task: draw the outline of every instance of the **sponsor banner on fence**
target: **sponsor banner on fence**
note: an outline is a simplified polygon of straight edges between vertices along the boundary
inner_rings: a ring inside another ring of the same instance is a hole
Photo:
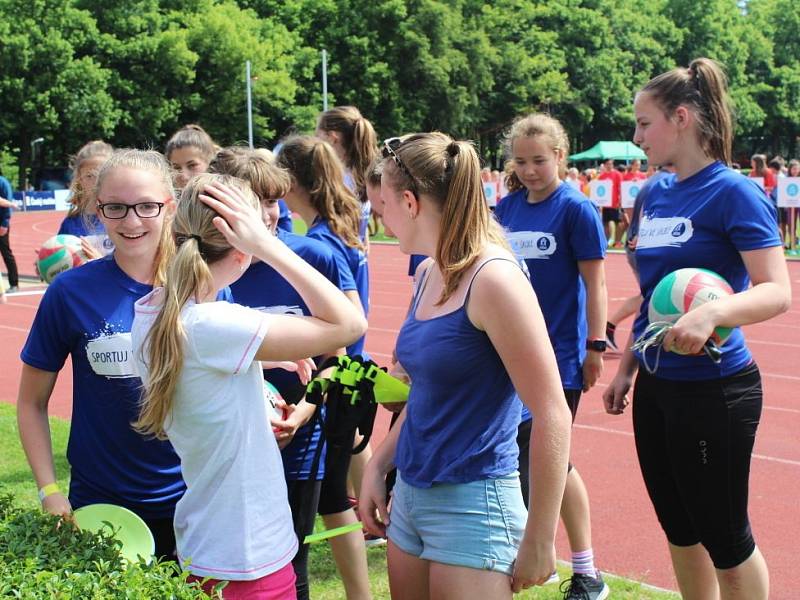
[[[778,179],[778,184],[777,203],[779,207],[788,207],[795,208],[800,207],[800,177],[786,177]]]
[[[597,180],[597,179],[590,182],[589,186],[590,190],[589,198],[599,207],[611,207],[613,202],[612,186],[613,182],[610,180]]]

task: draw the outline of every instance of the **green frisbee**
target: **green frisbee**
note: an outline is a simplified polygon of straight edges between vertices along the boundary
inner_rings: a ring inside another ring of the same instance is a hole
[[[154,555],[155,545],[151,531],[143,520],[133,512],[121,506],[100,503],[85,506],[74,511],[74,519],[80,529],[97,532],[110,526],[116,538],[122,543],[121,554],[127,561],[136,562],[141,556],[148,564]]]

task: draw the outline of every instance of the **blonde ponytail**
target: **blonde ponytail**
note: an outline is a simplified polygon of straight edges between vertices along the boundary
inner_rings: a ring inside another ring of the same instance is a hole
[[[229,176],[214,174],[201,174],[191,179],[183,190],[173,224],[172,231],[177,249],[166,273],[162,294],[162,306],[148,334],[142,351],[147,353],[141,358],[148,366],[148,376],[138,418],[133,427],[141,434],[166,439],[165,424],[172,410],[173,399],[183,363],[185,334],[180,315],[187,302],[193,298],[197,301],[214,291],[214,282],[209,266],[225,257],[233,249],[212,221],[218,214],[197,198],[207,185],[217,181],[238,189],[251,201],[254,207],[258,208],[258,201],[246,183]]]

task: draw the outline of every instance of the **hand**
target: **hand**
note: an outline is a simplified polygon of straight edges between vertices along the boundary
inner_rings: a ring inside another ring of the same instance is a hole
[[[304,397],[297,405],[288,405],[284,402],[278,404],[278,406],[287,408],[287,415],[285,419],[280,419],[274,418],[270,419],[278,444],[281,449],[288,445],[296,434],[296,432],[308,422],[314,414],[316,410],[316,406],[307,402]]]
[[[3,236],[7,234],[9,230],[8,227],[4,227],[0,226],[0,236]]]
[[[409,385],[411,384],[410,377],[402,365],[399,361],[395,361],[389,370],[389,374],[403,382]]]
[[[58,492],[45,497],[42,503],[42,509],[50,514],[62,517],[66,520],[73,521],[72,508],[67,498],[62,493]]]
[[[387,505],[386,482],[386,474],[380,471],[375,460],[371,459],[367,465],[362,480],[359,498],[359,515],[366,530],[375,536],[386,537],[386,528],[390,522]]]
[[[603,357],[602,353],[591,350],[587,352],[586,357],[582,366],[583,378],[583,391],[586,392],[594,386],[601,376],[603,369]]]
[[[513,568],[511,585],[513,593],[518,593],[530,587],[543,584],[556,570],[556,556],[554,544],[549,542],[528,541],[526,534],[522,539]]]
[[[257,254],[271,242],[278,243],[276,237],[271,234],[268,228],[263,222],[259,210],[250,203],[239,190],[230,187],[218,182],[204,186],[204,192],[199,195],[200,200],[217,212],[220,216],[214,218],[213,223],[231,245],[238,250],[246,254],[253,255]]]
[[[102,255],[85,237],[81,237],[80,240],[83,254],[86,256],[87,261],[98,259],[102,257]]]
[[[603,393],[603,400],[606,412],[613,415],[618,415],[623,414],[624,410],[629,404],[629,399],[628,394],[632,385],[631,377],[627,377],[618,373]]]
[[[700,306],[688,312],[681,317],[666,334],[662,342],[662,346],[665,350],[679,354],[694,355],[702,353],[704,345],[712,335],[717,324],[714,318],[714,312],[713,301]]]
[[[302,384],[305,385],[311,380],[311,376],[316,368],[315,362],[310,357],[296,361],[262,361],[262,369],[272,369],[279,368],[291,372],[295,372],[298,376]]]

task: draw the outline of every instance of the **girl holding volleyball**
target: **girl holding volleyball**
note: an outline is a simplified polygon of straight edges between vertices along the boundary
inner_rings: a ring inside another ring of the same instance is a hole
[[[754,541],[747,514],[750,459],[762,405],[761,378],[739,327],[766,320],[788,309],[791,299],[789,279],[772,210],[762,190],[754,182],[730,169],[733,129],[725,73],[715,61],[700,57],[687,68],[677,68],[653,78],[635,97],[636,130],[633,141],[645,151],[651,164],[674,164],[675,173],[652,184],[643,205],[635,254],[644,301],[632,335],[639,338],[648,324],[648,303],[655,285],[667,274],[684,267],[706,268],[721,275],[737,293],[700,306],[682,316],[664,338],[659,365],[653,374],[639,367],[643,357],[626,349],[617,374],[603,395],[607,412],[620,415],[626,406],[634,375],[633,419],[638,457],[647,490],[668,541],[675,574],[684,599],[712,598],[762,600],[769,596],[767,565]],[[700,352],[717,326],[736,328],[723,347],[718,365]]]
[[[174,248],[167,219],[175,205],[170,169],[158,152],[125,150],[116,152],[101,166],[92,198],[99,220],[116,248],[112,254],[60,274],[45,291],[21,355],[23,363],[18,399],[18,418],[21,441],[37,483],[44,510],[56,515],[69,515],[74,508],[96,503],[110,503],[127,507],[144,519],[155,536],[157,556],[173,557],[175,546],[172,520],[176,503],[185,492],[178,457],[169,442],[145,439],[130,428],[138,413],[141,383],[133,369],[130,334],[135,302],[161,283]],[[69,493],[57,487],[48,420],[48,405],[54,385],[67,357],[72,357],[72,415],[67,457],[71,467]]]
[[[81,238],[84,254],[91,260],[107,254],[113,250],[113,246],[97,213],[94,195],[94,189],[98,173],[103,164],[113,154],[113,146],[101,140],[94,140],[84,145],[72,158],[70,165],[73,172],[73,177],[70,188],[71,195],[70,200],[71,206],[57,233],[73,235]]]
[[[593,204],[575,188],[560,179],[564,171],[569,142],[566,133],[558,120],[544,114],[531,114],[515,121],[505,139],[512,172],[507,182],[511,193],[500,202],[495,211],[497,219],[508,231],[512,246],[519,257],[525,259],[558,362],[563,390],[574,421],[582,392],[592,388],[602,373],[607,302],[604,268],[606,242],[601,221]],[[571,544],[573,574],[566,597],[599,600],[607,597],[609,590],[594,565],[588,492],[577,470],[570,462],[561,514]],[[520,461],[524,497],[527,501],[529,483],[526,475],[532,415],[524,408],[519,431]]]
[[[363,480],[360,513],[370,531],[381,534],[387,524],[390,589],[395,600],[437,598],[511,598],[513,592],[544,582],[556,569],[554,539],[567,470],[570,418],[560,385],[557,364],[533,290],[507,245],[502,231],[493,221],[483,194],[479,159],[473,146],[439,133],[425,133],[385,141],[381,194],[384,220],[398,238],[402,252],[432,256],[420,266],[412,306],[397,338],[396,355],[412,382],[407,406],[369,463]],[[516,439],[521,409],[514,389],[535,416],[531,437],[531,511],[526,513],[520,488]],[[396,465],[398,474],[392,497],[391,513],[387,515],[385,476]]]
[[[175,509],[175,528],[179,558],[196,577],[230,581],[222,597],[241,598],[296,598],[291,560],[297,549],[278,446],[269,424],[263,389],[261,361],[294,361],[331,351],[355,340],[367,327],[361,312],[334,286],[271,233],[260,217],[258,200],[245,182],[228,176],[205,174],[190,179],[182,192],[172,229],[177,247],[163,285],[137,302],[132,334],[134,361],[145,387],[136,429],[146,435],[170,439],[179,455],[187,490]],[[267,314],[254,309],[216,299],[222,289],[239,279],[254,257],[272,266],[299,292],[313,316]]]

